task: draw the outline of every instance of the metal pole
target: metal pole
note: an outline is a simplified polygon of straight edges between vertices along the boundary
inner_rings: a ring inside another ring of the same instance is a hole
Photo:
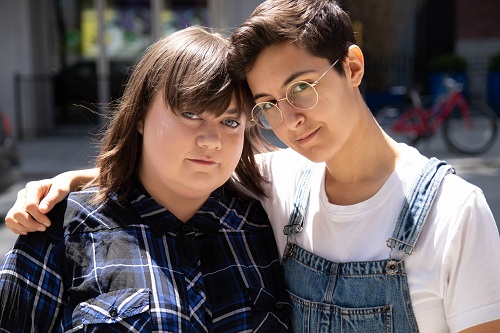
[[[14,75],[14,84],[15,106],[15,117],[17,137],[19,140],[23,140],[23,136],[22,111],[21,86],[21,76],[17,71]]]
[[[104,14],[106,6],[106,0],[94,0],[97,16],[97,26],[98,48],[99,52],[96,61],[96,67],[98,83],[98,92],[100,113],[104,115],[107,105],[110,101],[109,74],[109,61],[106,48],[105,37],[105,19]],[[104,122],[105,118],[101,117],[101,122]]]
[[[162,37],[161,20],[161,16],[163,9],[163,0],[150,0],[151,9],[152,31],[152,41],[154,42],[160,38]]]

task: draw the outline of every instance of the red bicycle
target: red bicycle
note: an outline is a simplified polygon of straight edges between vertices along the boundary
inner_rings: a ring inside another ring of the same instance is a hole
[[[413,90],[408,93],[412,104],[408,107],[386,106],[376,113],[376,118],[379,124],[385,132],[397,141],[412,145],[416,145],[420,140],[434,136],[441,127],[445,142],[449,150],[464,154],[478,154],[487,151],[493,144],[497,135],[497,118],[495,112],[486,104],[478,102],[468,103],[461,91],[461,85],[451,78],[447,78],[444,82],[448,92],[427,108],[423,106],[419,93]]]

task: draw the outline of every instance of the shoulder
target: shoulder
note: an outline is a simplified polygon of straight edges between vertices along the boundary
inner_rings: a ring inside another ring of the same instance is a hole
[[[78,233],[103,229],[111,229],[116,228],[135,215],[127,203],[114,201],[110,199],[102,202],[95,201],[95,197],[97,193],[97,188],[91,188],[84,190],[70,193],[67,198],[59,203],[49,212],[48,216],[55,225],[59,225],[67,234]]]
[[[430,159],[422,154],[415,148],[400,143],[399,146],[401,157],[396,168],[396,171],[403,182],[405,188],[409,189],[415,182]],[[436,199],[445,200],[450,200],[455,201],[461,199],[460,205],[471,195],[482,195],[482,191],[476,186],[468,182],[456,174],[449,172],[444,178],[440,186]],[[453,164],[446,161],[443,161],[448,164],[453,168]]]
[[[487,203],[483,192],[480,188],[464,179],[459,174],[451,174],[446,175],[438,191],[436,202],[442,209],[453,210],[458,214],[462,214],[466,211],[471,210],[476,210],[481,213],[492,214]]]
[[[478,225],[483,223],[494,224],[494,220],[492,214],[481,189],[462,178],[456,174],[450,173],[445,176],[438,189],[430,214],[431,217],[435,217],[436,221],[440,221],[440,225],[439,230],[443,231],[443,228],[450,232],[449,236],[461,229],[466,228],[471,224]],[[414,183],[416,178],[429,159],[421,154],[414,148],[403,145],[400,145],[402,153],[401,161],[397,167],[397,171],[403,183],[403,187],[407,189],[411,188]]]
[[[258,163],[263,171],[271,172],[280,170],[284,172],[293,172],[297,170],[305,169],[307,166],[315,164],[303,156],[291,149],[287,148],[271,152],[263,153],[255,156]]]
[[[262,154],[258,156],[258,162],[260,165],[262,174],[269,182],[268,192],[271,200],[277,197],[281,197],[283,194],[288,192],[295,193],[296,187],[305,171],[318,165],[293,150],[289,148],[273,152]]]
[[[444,179],[435,201],[434,209],[437,216],[443,217],[450,222],[450,236],[456,237],[461,234],[465,235],[473,233],[476,228],[478,232],[486,230],[493,230],[496,226],[491,210],[481,189],[458,176],[453,174],[449,174]],[[498,229],[494,234],[498,235]]]

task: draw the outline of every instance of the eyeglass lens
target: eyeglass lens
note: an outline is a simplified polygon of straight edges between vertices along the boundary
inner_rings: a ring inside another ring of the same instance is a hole
[[[291,84],[287,89],[286,94],[286,99],[290,105],[298,109],[307,110],[313,108],[316,104],[318,100],[318,95],[316,90],[313,85],[303,81],[299,81]],[[255,105],[252,112],[253,119],[262,127],[269,129],[277,127],[282,123],[282,115],[277,105],[271,102],[263,102]]]

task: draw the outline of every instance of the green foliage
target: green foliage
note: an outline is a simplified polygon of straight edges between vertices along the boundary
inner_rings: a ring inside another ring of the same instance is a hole
[[[500,53],[495,53],[497,54],[492,55],[490,59],[489,65],[489,69],[492,71],[500,71]]]
[[[430,59],[428,66],[429,70],[437,72],[454,72],[465,71],[467,67],[467,63],[464,58],[454,53],[445,53],[447,54],[442,54]]]

